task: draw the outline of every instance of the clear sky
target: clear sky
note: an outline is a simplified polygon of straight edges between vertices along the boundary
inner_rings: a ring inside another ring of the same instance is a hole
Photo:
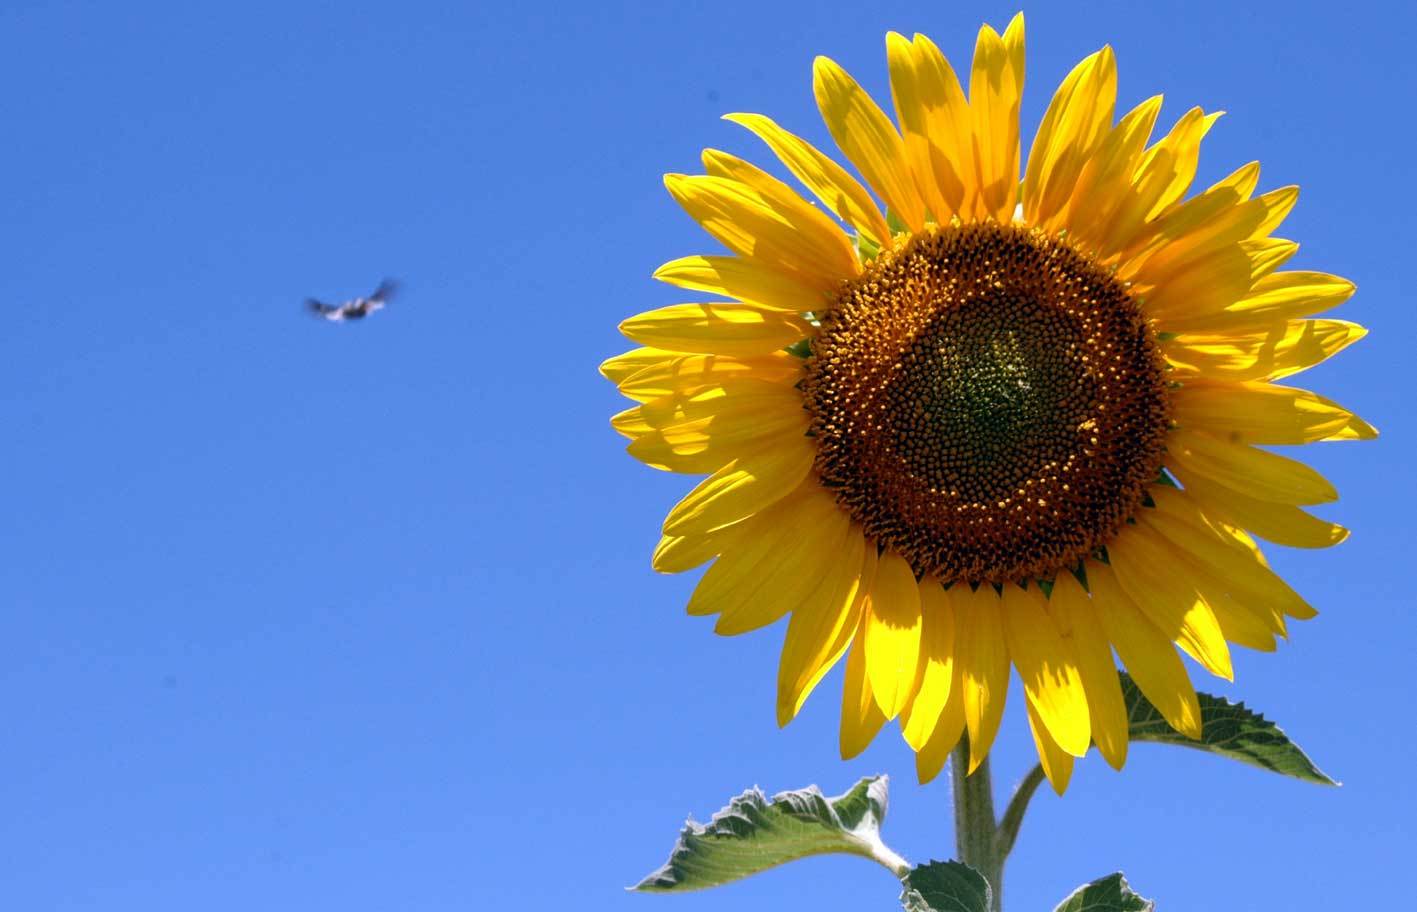
[[[662,191],[662,172],[694,170],[705,145],[768,159],[722,112],[761,111],[829,146],[811,97],[811,58],[829,54],[885,100],[884,32],[925,31],[963,65],[981,20],[1004,26],[1016,7],[992,3],[320,4],[10,3],[0,6],[4,186],[0,233],[6,483],[0,531],[0,906],[37,912],[66,910],[891,909],[896,888],[884,870],[850,857],[810,861],[710,893],[670,899],[621,892],[664,859],[680,823],[756,783],[770,791],[816,783],[833,793],[876,771],[894,777],[887,840],[913,862],[952,853],[948,785],[916,786],[909,751],[890,733],[850,764],[836,758],[839,671],[785,732],[774,726],[773,694],[781,628],[727,641],[682,611],[693,578],[655,576],[647,563],[663,513],[690,484],[635,464],[606,422],[622,403],[594,368],[625,346],[614,327],[626,315],[679,300],[648,277],[660,262],[713,247]],[[1380,427],[1378,443],[1310,446],[1305,455],[1339,485],[1344,499],[1319,511],[1354,528],[1352,540],[1327,553],[1272,550],[1274,564],[1323,612],[1275,655],[1239,654],[1233,687],[1192,672],[1201,688],[1238,695],[1279,721],[1344,788],[1325,790],[1189,751],[1139,745],[1121,776],[1091,755],[1063,800],[1039,794],[1009,869],[1010,909],[1045,909],[1080,882],[1119,868],[1167,910],[1347,908],[1358,897],[1406,895],[1412,850],[1413,463],[1411,174],[1414,16],[1400,5],[1128,3],[1029,6],[1024,136],[1030,139],[1052,89],[1075,61],[1108,41],[1117,49],[1123,104],[1164,91],[1168,122],[1194,103],[1229,111],[1204,145],[1202,182],[1258,157],[1265,189],[1298,182],[1305,190],[1283,233],[1304,243],[1295,265],[1353,277],[1360,293],[1336,315],[1368,324],[1370,338],[1304,378]],[[326,325],[301,313],[301,299],[365,293],[385,274],[404,280],[404,294],[362,325]],[[1032,750],[1016,691],[994,758],[1001,793],[1025,773]]]

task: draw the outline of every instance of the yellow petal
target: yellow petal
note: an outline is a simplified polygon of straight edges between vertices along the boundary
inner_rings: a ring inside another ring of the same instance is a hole
[[[927,742],[916,754],[916,766],[918,779],[923,784],[935,778],[943,768],[947,759],[958,743],[965,730],[964,696],[959,662],[953,664],[949,696]]]
[[[1265,613],[1240,603],[1224,591],[1224,584],[1206,575],[1196,575],[1193,580],[1198,591],[1213,611],[1225,637],[1230,643],[1263,652],[1274,652],[1277,648],[1274,636],[1284,634],[1273,630]],[[1194,563],[1190,557],[1183,555],[1179,563],[1182,568]]]
[[[1071,776],[1074,764],[1074,758],[1062,749],[1054,740],[1042,720],[1039,711],[1033,701],[1028,701],[1027,708],[1029,726],[1043,770],[1050,784],[1057,794],[1061,796],[1065,792]]]
[[[667,262],[654,272],[654,278],[672,285],[729,297],[765,310],[791,312],[820,310],[830,300],[829,296],[781,271],[755,259],[735,256],[690,256]]]
[[[1161,531],[1172,541],[1200,559],[1219,578],[1224,580],[1230,593],[1248,604],[1267,608],[1279,614],[1304,619],[1313,618],[1317,613],[1280,578],[1268,568],[1258,547],[1249,537],[1205,514],[1189,489],[1184,491],[1157,486],[1150,490],[1157,509],[1143,512],[1143,521]]]
[[[1188,374],[1232,382],[1281,379],[1311,367],[1331,357],[1365,336],[1367,329],[1346,321],[1320,319],[1279,322],[1256,332],[1210,335],[1180,334],[1164,343],[1163,351],[1183,382]]]
[[[913,570],[897,552],[888,550],[881,555],[866,604],[863,621],[867,672],[878,706],[888,720],[896,717],[912,695],[919,661],[922,624],[920,594]]]
[[[1338,495],[1333,486],[1316,471],[1304,463],[1246,445],[1230,443],[1212,435],[1178,428],[1167,437],[1166,465],[1187,474],[1261,500],[1298,505],[1337,501]]]
[[[724,438],[758,438],[788,426],[804,426],[800,393],[789,385],[745,378],[725,379],[713,386],[656,398],[612,417],[612,426],[627,437],[636,438],[654,431],[666,432],[666,439],[707,435],[709,430]]]
[[[687,607],[690,615],[721,614],[714,631],[723,635],[734,635],[767,626],[807,602],[831,563],[839,560],[848,535],[849,519],[823,490],[810,484],[801,491],[753,517],[734,548],[724,552],[699,581]]]
[[[1338,276],[1310,271],[1287,271],[1267,275],[1257,280],[1246,295],[1206,321],[1201,327],[1221,331],[1247,326],[1266,325],[1276,321],[1309,316],[1329,310],[1348,300],[1357,288],[1353,283]]]
[[[1214,434],[1235,443],[1275,445],[1299,444],[1327,440],[1370,439],[1377,436],[1376,429],[1337,404],[1310,391],[1258,382],[1231,383],[1193,382],[1184,385],[1173,394],[1173,418],[1180,427]]]
[[[1275,238],[1253,238],[1222,247],[1188,264],[1186,268],[1167,274],[1164,281],[1154,286],[1134,286],[1134,292],[1144,295],[1145,311],[1163,331],[1176,332],[1205,328],[1226,317],[1227,309],[1246,297],[1257,282],[1277,268],[1297,251],[1298,245],[1291,241]]]
[[[897,32],[889,32],[886,39],[892,96],[907,159],[924,205],[938,223],[955,214],[956,206],[947,203],[936,181],[932,154],[937,154],[931,148],[928,122],[929,114],[925,96],[928,89],[916,65],[914,45]]]
[[[795,315],[768,312],[740,304],[687,303],[667,306],[639,314],[622,322],[619,329],[628,338],[645,345],[678,352],[748,356],[770,354],[816,332],[811,325]]]
[[[1195,692],[1183,665],[1167,637],[1139,609],[1118,583],[1109,566],[1089,560],[1086,565],[1086,574],[1093,596],[1095,612],[1107,636],[1140,690],[1172,727],[1191,738],[1200,738],[1202,729],[1200,710]]]
[[[709,175],[739,182],[756,192],[769,202],[774,210],[788,215],[793,223],[809,234],[815,244],[830,249],[837,264],[846,270],[855,270],[858,261],[851,243],[839,225],[827,215],[812,205],[788,185],[747,161],[722,150],[706,149],[702,154],[702,160]]]
[[[1143,524],[1126,527],[1106,546],[1112,567],[1123,589],[1154,624],[1180,647],[1214,674],[1227,680],[1233,680],[1233,669],[1226,641],[1212,610],[1186,578],[1173,572],[1175,556],[1163,540]]]
[[[835,567],[850,540],[850,534],[839,531],[837,523],[827,523],[821,532],[813,534],[799,528],[798,535],[809,543],[798,547],[795,542],[780,542],[775,564],[767,569],[760,565],[754,579],[747,580],[737,589],[738,597],[724,607],[713,631],[722,636],[733,636],[759,629],[777,622],[787,611],[810,610],[823,599],[829,602],[841,597],[843,589],[826,587],[822,581],[835,582]]]
[[[653,552],[652,566],[657,572],[669,574],[687,571],[705,563],[732,546],[744,529],[740,525],[720,528],[708,534],[689,536],[663,536]]]
[[[1196,196],[1167,210],[1147,225],[1126,253],[1117,273],[1118,279],[1131,280],[1154,286],[1171,277],[1177,270],[1171,271],[1154,269],[1150,261],[1163,253],[1171,257],[1198,252],[1200,243],[1209,239],[1211,231],[1247,204],[1259,178],[1260,169],[1258,162],[1252,162],[1240,168]]]
[[[619,384],[622,393],[641,402],[677,395],[693,395],[712,387],[721,387],[724,381],[753,380],[792,387],[802,376],[802,360],[782,351],[740,358],[722,354],[675,354],[635,371]]]
[[[661,432],[651,429],[634,438],[625,450],[632,456],[649,467],[662,471],[689,474],[712,474],[741,455],[772,445],[772,441],[787,436],[795,436],[806,431],[805,426],[785,433],[780,430],[769,436],[746,441],[729,442],[718,438],[689,447],[667,441]]]
[[[1052,740],[1066,752],[1079,757],[1085,755],[1091,736],[1087,702],[1076,660],[1045,608],[1043,596],[1036,586],[1026,590],[1012,585],[1005,585],[1001,600],[1008,651],[1023,681],[1027,699],[1038,713]]]
[[[1227,538],[1234,541],[1249,552],[1262,567],[1268,569],[1269,565],[1255,539],[1243,530],[1223,523],[1215,524]],[[1280,583],[1292,594],[1293,604],[1286,603],[1282,605],[1282,612],[1287,616],[1302,620],[1308,620],[1317,616],[1318,612],[1287,587],[1281,579]],[[1283,600],[1275,599],[1272,603],[1278,606]]]
[[[764,396],[750,394],[755,391],[766,395],[769,388],[767,384],[748,384],[734,383],[684,394],[676,393],[653,399],[620,413],[612,419],[612,425],[628,436],[633,436],[666,426],[689,416],[711,415],[725,409],[742,408],[761,409]],[[779,400],[785,405],[788,400],[781,387],[777,387]],[[746,395],[735,395],[741,391]]]
[[[1105,47],[1078,64],[1061,84],[1041,122],[1031,150],[1023,185],[1023,206],[1026,220],[1050,230],[1062,228],[1053,217],[1065,213],[1066,204],[1073,194],[1083,167],[1095,154],[1111,128],[1116,96],[1115,57],[1110,47]]]
[[[933,577],[926,577],[919,582],[922,623],[920,671],[913,698],[902,714],[902,733],[907,743],[916,751],[922,751],[930,740],[952,694],[952,683],[954,678],[955,620],[950,594]]]
[[[975,181],[978,192],[975,212],[980,218],[991,217],[1006,224],[1011,220],[1018,195],[1019,167],[1019,109],[1024,80],[1024,21],[1020,13],[1013,20],[1002,38],[988,25],[982,26],[977,37],[969,87],[969,101],[973,122]]]
[[[1128,716],[1109,642],[1097,614],[1097,608],[1083,587],[1071,573],[1061,572],[1056,578],[1049,599],[1049,609],[1063,637],[1077,660],[1078,670],[1086,695],[1092,737],[1102,755],[1113,768],[1120,770],[1125,762],[1128,748]]]
[[[622,394],[642,402],[668,396],[694,394],[710,387],[721,386],[724,381],[751,380],[792,386],[801,377],[803,361],[782,351],[766,355],[739,358],[723,355],[685,355],[672,353],[635,371],[620,381],[619,388]]]
[[[1104,246],[1108,228],[1113,217],[1133,192],[1132,177],[1160,109],[1162,97],[1157,95],[1143,102],[1127,114],[1106,136],[1095,153],[1084,165],[1070,197],[1057,216],[1066,225],[1073,242],[1085,248]]]
[[[867,663],[863,639],[865,629],[863,624],[858,630],[849,652],[844,681],[839,745],[842,759],[850,759],[860,754],[867,747],[887,721],[877,705],[866,671]]]
[[[697,567],[719,555],[722,549],[718,539],[705,535],[688,537],[662,536],[653,553],[651,566],[657,571],[663,573],[680,573]]]
[[[738,181],[720,177],[671,174],[664,177],[666,187],[679,204],[710,234],[735,253],[788,273],[800,282],[826,294],[833,293],[839,281],[859,274],[860,264],[854,256],[845,260],[841,247],[844,238],[838,229],[834,235],[824,232],[815,219],[804,218],[797,207],[780,208],[756,190]]]
[[[655,430],[649,423],[642,406],[634,406],[613,415],[610,422],[612,427],[619,433],[633,440],[643,435],[651,433]]]
[[[832,566],[826,586],[835,596],[821,598],[794,611],[790,619],[779,664],[777,706],[777,719],[779,726],[785,725],[795,717],[816,685],[843,655],[851,642],[859,625],[866,591],[874,571],[875,545],[864,540],[858,530],[854,530],[839,561]]]
[[[1348,530],[1341,526],[1315,517],[1295,505],[1258,500],[1227,487],[1223,487],[1178,468],[1175,473],[1192,498],[1208,513],[1278,544],[1301,548],[1323,548],[1339,544],[1349,536]]]
[[[725,379],[714,385],[651,399],[611,417],[611,425],[621,434],[634,439],[660,431],[670,440],[706,437],[710,429],[718,440],[742,439],[756,442],[787,427],[806,427],[799,392],[790,385],[748,378]]]
[[[1106,240],[1100,251],[1104,257],[1109,257],[1135,244],[1144,233],[1143,227],[1183,196],[1193,180],[1198,163],[1200,142],[1220,115],[1216,113],[1208,116],[1199,108],[1193,108],[1178,121],[1167,135],[1144,153],[1132,179],[1132,190],[1126,194],[1109,223]]]
[[[973,213],[973,199],[976,194],[973,143],[973,115],[956,74],[941,51],[928,37],[918,33],[913,36],[912,53],[917,97],[925,112],[925,131],[928,145],[930,166],[945,209],[934,213],[938,223],[946,223],[949,217],[958,214],[965,216]]]
[[[690,420],[663,430],[651,429],[631,441],[626,450],[630,455],[651,467],[664,471],[694,474],[714,473],[733,460],[766,449],[782,445],[790,446],[809,431],[806,416],[745,410],[743,418],[723,414],[722,419]]]
[[[1282,604],[1254,594],[1264,589],[1261,573],[1267,573],[1235,540],[1223,534],[1203,520],[1197,525],[1181,519],[1172,509],[1147,510],[1140,521],[1167,542],[1181,569],[1215,613],[1228,639],[1251,647],[1272,650],[1272,635],[1287,635]],[[1194,499],[1185,491],[1178,499],[1191,503]],[[1241,612],[1249,617],[1226,617]]]
[[[956,661],[959,666],[964,712],[970,747],[969,772],[973,772],[985,758],[998,731],[1008,690],[1009,656],[1003,626],[1000,599],[992,587],[985,585],[972,593],[964,584],[953,588],[960,591],[954,601],[957,619],[956,638]]]
[[[1134,277],[1139,283],[1157,285],[1192,268],[1216,252],[1248,240],[1266,237],[1283,221],[1298,200],[1298,187],[1290,186],[1265,193],[1253,199],[1223,207],[1217,214],[1203,221],[1182,215],[1183,207],[1178,208],[1173,222],[1168,215],[1158,222],[1161,246],[1145,258],[1140,268],[1125,268],[1128,279]]]
[[[792,543],[788,530],[793,511],[799,507],[816,505],[817,501],[804,489],[735,527],[739,532],[734,541],[734,547],[722,550],[719,557],[700,580],[687,606],[687,612],[693,616],[704,616],[720,612],[753,595],[756,572],[761,568],[770,568],[774,561],[774,549]],[[781,615],[794,606],[783,605]]]
[[[669,512],[662,529],[666,535],[699,535],[735,523],[764,509],[797,489],[810,470],[817,448],[809,438],[803,437],[789,445],[764,449],[739,458],[700,483]]]
[[[1155,175],[1163,176],[1161,192],[1157,193],[1145,215],[1145,220],[1150,220],[1183,198],[1191,183],[1198,165],[1200,144],[1214,124],[1225,112],[1219,111],[1206,114],[1197,106],[1181,117],[1165,138],[1147,150],[1134,178],[1135,183],[1144,184]]]
[[[602,375],[617,386],[634,374],[651,366],[680,357],[680,354],[650,347],[639,347],[601,362],[599,369]]]
[[[842,151],[855,165],[875,191],[912,231],[919,231],[924,225],[924,206],[913,181],[902,140],[889,120],[867,93],[835,62],[819,55],[814,62],[814,92],[820,112],[831,134]]]
[[[1197,549],[1195,532],[1149,510],[1145,523],[1167,541],[1173,554],[1178,573],[1183,573],[1212,610],[1227,640],[1247,647],[1264,651],[1275,651],[1274,635],[1287,635],[1283,613],[1274,605],[1254,601],[1243,592],[1240,586],[1221,571],[1220,565],[1206,560],[1217,545],[1212,535]]]
[[[789,170],[828,207],[857,231],[881,246],[889,246],[891,234],[878,208],[865,189],[837,163],[803,139],[785,130],[767,117],[756,114],[737,113],[725,115],[725,119],[745,127],[765,142]]]

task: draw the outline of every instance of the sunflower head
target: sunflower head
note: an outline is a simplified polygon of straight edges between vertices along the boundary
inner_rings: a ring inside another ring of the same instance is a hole
[[[973,585],[1047,579],[1098,551],[1133,513],[1160,470],[1170,407],[1164,363],[1140,308],[1121,282],[1063,241],[1040,230],[991,222],[930,227],[872,261],[824,314],[800,383],[817,446],[816,475],[872,539],[903,554],[918,576]]]
[[[709,475],[669,513],[653,561],[658,570],[678,573],[710,562],[689,603],[690,614],[718,616],[717,631],[736,635],[789,617],[779,672],[778,719],[788,722],[826,672],[845,656],[841,751],[859,753],[887,721],[897,718],[925,781],[963,737],[975,768],[998,732],[1012,668],[1022,680],[1029,723],[1046,773],[1059,791],[1091,744],[1120,769],[1128,743],[1116,659],[1178,731],[1199,734],[1198,702],[1176,648],[1216,675],[1231,677],[1230,644],[1272,651],[1288,620],[1315,612],[1268,568],[1255,537],[1298,548],[1331,546],[1347,531],[1302,509],[1337,497],[1313,469],[1261,447],[1374,437],[1372,427],[1325,397],[1274,382],[1323,361],[1364,334],[1354,323],[1312,317],[1351,296],[1353,285],[1327,273],[1280,270],[1298,245],[1272,236],[1297,199],[1292,186],[1259,194],[1255,163],[1188,197],[1202,140],[1218,116],[1192,108],[1155,141],[1159,95],[1115,118],[1116,68],[1110,47],[1082,60],[1058,89],[1036,133],[1020,180],[1019,106],[1025,65],[1022,16],[1003,33],[981,28],[966,90],[939,49],[926,37],[886,36],[895,122],[842,69],[825,57],[814,62],[814,95],[829,132],[864,184],[816,147],[760,114],[733,114],[822,205],[745,160],[714,150],[704,152],[705,175],[667,175],[669,193],[729,252],[681,258],[659,268],[657,278],[719,299],[670,306],[625,320],[620,329],[641,347],[604,363],[603,373],[637,404],[613,419],[635,457],[661,470]]]

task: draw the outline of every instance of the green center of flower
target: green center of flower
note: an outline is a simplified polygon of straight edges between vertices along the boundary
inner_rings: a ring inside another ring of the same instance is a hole
[[[821,480],[879,545],[895,548],[922,575],[973,583],[1047,579],[1103,546],[1136,509],[1159,470],[1168,418],[1168,397],[1162,360],[1136,302],[1121,283],[1062,240],[1019,227],[984,224],[933,229],[871,262],[863,275],[844,288],[813,345],[802,386],[818,448],[816,466]]]

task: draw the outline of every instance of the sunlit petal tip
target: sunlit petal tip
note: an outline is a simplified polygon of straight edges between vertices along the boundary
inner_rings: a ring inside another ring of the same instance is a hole
[[[1297,203],[1301,190],[1300,185],[1292,184],[1281,187],[1269,192],[1266,196],[1270,198],[1270,208],[1275,214],[1269,217],[1277,223],[1284,218],[1294,207]]]
[[[1354,414],[1342,431],[1328,438],[1332,440],[1366,440],[1375,439],[1380,436],[1380,431],[1377,427]]]
[[[926,785],[933,781],[943,771],[944,765],[943,760],[937,764],[931,763],[923,752],[916,752],[916,764],[917,780],[920,785]]]
[[[1089,709],[1075,650],[1063,638],[1036,587],[1025,590],[1007,587],[1000,601],[1004,622],[1003,628],[1012,662],[1023,682],[1030,709],[1047,731],[1050,744],[1073,756],[1080,757],[1085,754],[1091,739]]]
[[[843,560],[836,562],[828,573],[838,575],[837,581],[823,580],[829,596],[803,609],[792,613],[784,639],[778,671],[777,716],[780,727],[795,718],[816,686],[844,655],[859,629],[865,594],[874,575],[874,548],[864,541],[859,529],[848,529]]]
[[[913,694],[920,660],[922,625],[920,594],[913,572],[906,561],[892,550],[881,555],[863,619],[865,654],[868,678],[879,709],[888,720],[898,717]]]
[[[1051,786],[1059,796],[1064,794],[1070,780],[1074,764],[1074,756],[1065,751],[1053,740],[1034,705],[1030,703],[1027,708],[1027,718],[1041,766]]]
[[[710,147],[701,151],[701,160],[707,174],[717,176],[730,176],[724,172],[723,165],[730,161],[734,157],[727,153]]]
[[[612,382],[617,382],[617,378],[620,374],[616,369],[617,364],[623,356],[618,355],[606,359],[598,365],[597,370],[603,377]]]
[[[839,741],[841,758],[848,761],[863,752],[887,721],[877,706],[866,671],[866,661],[862,630],[859,629],[848,655],[843,687],[843,699]]]

